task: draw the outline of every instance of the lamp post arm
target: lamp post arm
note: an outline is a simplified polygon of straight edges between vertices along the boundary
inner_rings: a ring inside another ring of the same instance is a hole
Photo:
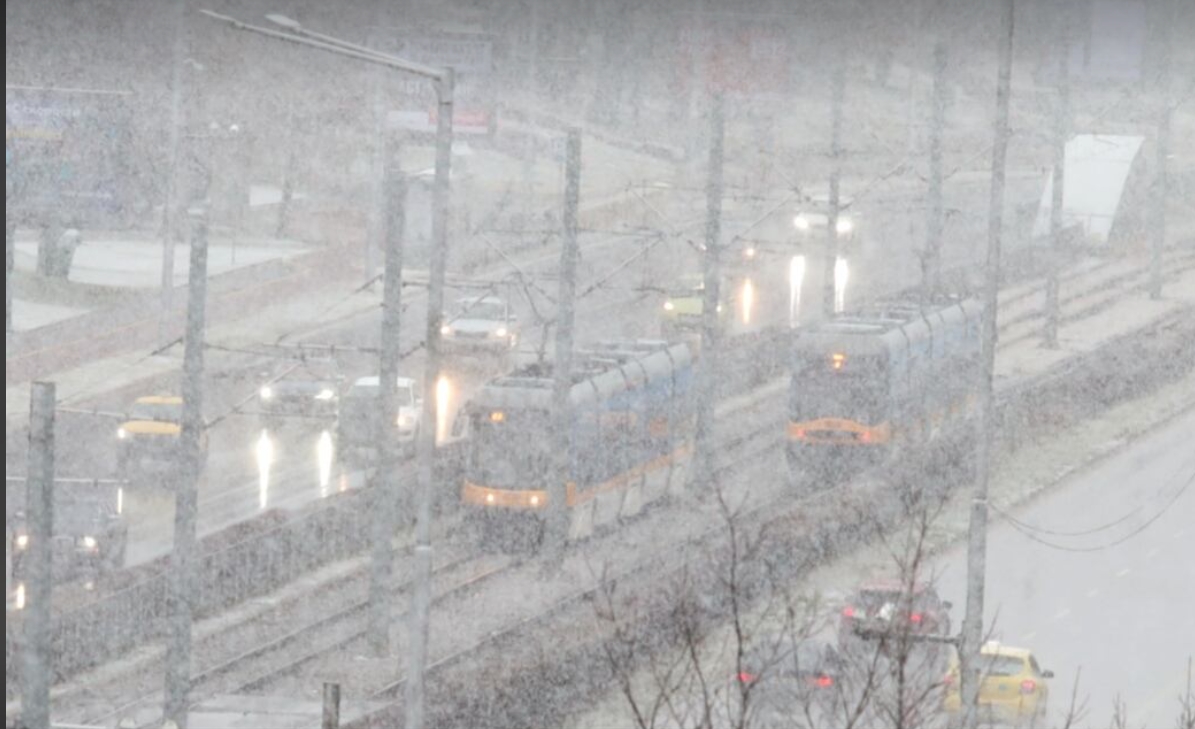
[[[235,18],[204,9],[198,12],[211,19],[228,25],[232,28],[305,46],[408,72],[438,81],[444,78],[446,70],[384,54],[338,40],[331,42],[312,37],[318,35],[304,30],[304,36],[248,24]]]

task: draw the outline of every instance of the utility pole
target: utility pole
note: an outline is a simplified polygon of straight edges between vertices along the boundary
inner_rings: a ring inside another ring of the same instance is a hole
[[[27,568],[24,626],[23,662],[20,674],[21,700],[21,726],[31,729],[48,729],[50,719],[50,677],[51,673],[49,635],[51,621],[53,504],[55,444],[54,431],[56,388],[54,383],[34,382],[31,392],[30,433],[26,503],[28,545],[24,561]]]
[[[448,249],[448,208],[450,201],[450,173],[452,142],[452,118],[454,106],[454,70],[448,67],[435,79],[438,102],[434,189],[433,194],[433,241],[430,264],[425,347],[426,353],[422,421],[418,436],[417,455],[418,488],[415,536],[416,578],[412,598],[408,671],[406,687],[406,729],[423,729],[425,718],[425,671],[427,660],[427,641],[430,612],[432,551],[430,533],[437,423],[437,385],[441,370],[441,330],[443,315],[444,283]]]
[[[714,446],[713,439],[715,392],[718,363],[717,352],[722,314],[718,311],[721,299],[720,293],[721,277],[720,264],[724,139],[723,100],[720,94],[714,97],[710,113],[710,144],[707,189],[707,216],[705,230],[705,250],[703,260],[703,293],[701,349],[697,377],[696,440],[695,476],[693,480],[703,491],[713,485],[714,459]]]
[[[1063,232],[1064,222],[1066,147],[1069,134],[1070,99],[1069,64],[1069,9],[1064,5],[1061,11],[1064,15],[1059,41],[1058,86],[1058,96],[1055,102],[1053,158],[1051,185],[1050,250],[1048,255],[1043,346],[1053,349],[1058,347],[1059,310],[1061,257],[1063,253]]]
[[[548,547],[555,559],[562,559],[568,528],[567,485],[571,472],[572,440],[572,411],[570,399],[574,336],[576,273],[578,254],[578,217],[581,163],[581,131],[572,127],[568,132],[566,151],[566,177],[563,219],[563,234],[558,291],[558,311],[556,332],[553,401],[553,443],[554,465],[548,498]]]
[[[172,556],[172,618],[167,650],[164,719],[173,721],[181,729],[187,727],[187,703],[191,680],[190,672],[197,549],[198,485],[203,455],[201,445],[204,426],[202,411],[202,386],[208,251],[208,213],[205,200],[189,212],[193,225],[190,254],[186,332],[184,341],[182,394],[183,402],[181,438],[182,456],[175,488],[174,542]]]
[[[161,300],[159,316],[159,340],[164,343],[171,337],[168,329],[173,303],[175,229],[178,203],[180,152],[183,120],[183,92],[182,88],[186,46],[186,22],[187,0],[175,0],[176,10],[172,67],[170,122],[168,133],[168,154],[164,203],[163,208],[163,253],[161,275]]]
[[[947,46],[939,37],[933,48],[933,81],[929,148],[930,152],[927,239],[922,281],[923,301],[927,301],[941,291],[941,274],[944,221],[943,188],[943,137],[945,128],[946,96]]]
[[[339,729],[340,723],[341,688],[339,683],[324,682],[323,687],[321,729]]]
[[[993,384],[997,334],[997,311],[1007,152],[1009,143],[1009,115],[1015,0],[1004,0],[1002,6],[996,112],[992,161],[987,254],[985,274],[984,310],[982,315],[981,370],[978,386],[980,391],[980,428],[976,452],[976,481],[970,517],[967,562],[967,597],[960,655],[961,673],[961,693],[965,714],[965,729],[975,729],[978,715],[979,671],[978,658],[982,640],[983,624],[987,518],[993,423]]]
[[[835,273],[838,250],[838,223],[839,219],[841,162],[843,153],[841,141],[845,87],[845,61],[838,50],[832,75],[831,122],[831,171],[830,175],[825,258],[823,311],[826,318],[830,318],[835,312],[836,294]]]
[[[6,337],[10,337],[13,333],[13,283],[12,278],[15,262],[15,246],[16,216],[12,214],[13,199],[6,195],[6,245]]]
[[[1174,10],[1177,3],[1162,2],[1163,9],[1169,11],[1167,21],[1162,23],[1161,51],[1159,55],[1159,87],[1160,117],[1158,122],[1154,201],[1150,274],[1150,298],[1154,300],[1161,299],[1163,286],[1163,254],[1165,245],[1167,200],[1169,192],[1168,170],[1172,105],[1170,85],[1173,23],[1176,19]]]
[[[396,429],[399,409],[395,387],[399,369],[404,220],[405,214],[406,184],[393,146],[388,145],[383,161],[384,176],[381,217],[385,224],[385,239],[382,319],[380,336],[379,383],[377,446],[379,456],[373,491],[370,585],[370,641],[376,655],[383,656],[390,654],[391,593],[394,555],[392,542],[396,529],[400,490],[398,475],[399,452]]]
[[[522,169],[524,188],[524,228],[531,231],[536,187],[535,180],[538,144],[534,136],[528,132],[523,152]],[[539,56],[539,30],[540,0],[528,0],[530,7],[530,25],[527,31],[529,35],[527,76],[529,91],[533,99],[538,92]]]

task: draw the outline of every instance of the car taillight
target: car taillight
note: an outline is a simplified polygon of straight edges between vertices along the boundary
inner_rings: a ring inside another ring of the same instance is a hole
[[[855,608],[852,606],[846,606],[842,611],[843,617],[849,618],[853,618],[855,615]]]
[[[870,432],[865,431],[859,434],[859,438],[860,442],[866,443],[870,442],[872,437]]]
[[[1031,679],[1026,679],[1021,682],[1020,688],[1022,694],[1029,694],[1033,693],[1036,689],[1036,684],[1035,680]]]
[[[955,682],[955,678],[953,674],[946,674],[943,679],[943,685],[948,688],[952,686]]]
[[[824,675],[816,677],[815,684],[820,688],[828,688],[832,686],[834,682],[832,677]]]
[[[745,671],[738,673],[737,678],[740,683],[751,683],[755,681],[757,677],[755,675]]]
[[[923,617],[921,613],[912,613],[910,616],[910,621],[913,623],[918,624],[922,623]]]

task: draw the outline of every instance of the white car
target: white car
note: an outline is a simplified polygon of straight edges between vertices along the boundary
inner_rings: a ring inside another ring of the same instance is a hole
[[[376,454],[379,386],[379,379],[376,375],[358,378],[340,399],[337,417],[337,446],[342,458],[353,460],[357,456],[370,456]],[[396,381],[396,392],[398,411],[396,426],[397,439],[407,455],[413,454],[420,427],[422,412],[422,399],[418,397],[415,380],[399,376]]]
[[[517,319],[506,301],[493,295],[458,299],[455,313],[444,315],[441,333],[444,351],[457,353],[504,354],[517,346],[519,333]]]

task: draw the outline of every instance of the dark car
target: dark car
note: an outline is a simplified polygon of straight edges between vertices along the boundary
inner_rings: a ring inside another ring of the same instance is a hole
[[[762,726],[789,726],[793,716],[824,716],[833,710],[847,664],[832,642],[815,638],[799,639],[788,634],[771,634],[753,643],[745,655],[741,669],[736,678],[742,688],[749,687],[748,706]]]
[[[107,482],[83,481],[64,481],[55,483],[52,521],[53,535],[52,555],[54,580],[66,581],[80,576],[111,572],[123,567],[126,557],[128,526],[121,513],[121,486]],[[19,506],[8,517],[8,531],[11,535],[12,575],[15,580],[22,579],[29,547],[29,537],[25,510]]]
[[[261,423],[264,428],[275,430],[287,424],[312,423],[330,426],[336,419],[339,384],[335,379],[308,377],[293,375],[260,386],[258,395]]]
[[[950,603],[941,599],[932,585],[924,582],[875,582],[863,585],[850,596],[842,610],[838,635],[840,648],[857,647],[870,641],[886,650],[903,635],[920,636],[949,634],[951,628],[949,615]]]

